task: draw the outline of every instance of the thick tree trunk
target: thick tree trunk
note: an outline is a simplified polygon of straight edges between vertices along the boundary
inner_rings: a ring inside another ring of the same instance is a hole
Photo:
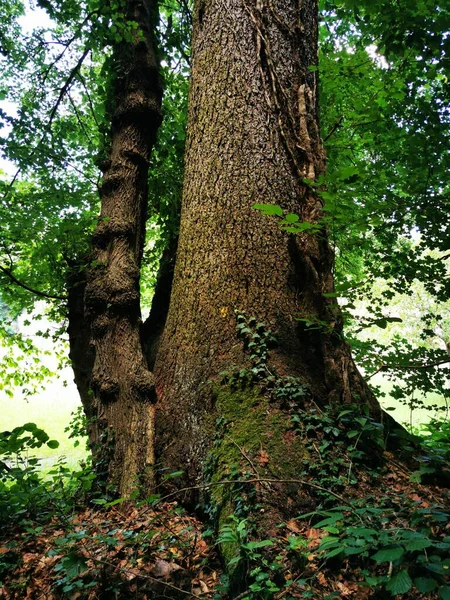
[[[150,154],[161,119],[161,88],[153,37],[156,13],[155,4],[152,0],[127,0],[125,10],[127,21],[137,22],[139,27],[132,42],[124,40],[114,48],[113,96],[115,103],[112,120],[111,147],[108,161],[105,165],[101,191],[101,213],[92,241],[92,252],[85,293],[85,314],[91,330],[91,345],[94,355],[92,374],[89,384],[92,410],[96,417],[94,437],[99,443],[94,453],[97,466],[103,470],[108,483],[114,484],[121,495],[128,495],[136,484],[139,476],[147,487],[152,478],[153,458],[153,417],[154,381],[143,355],[140,334],[141,323],[139,281],[144,240],[147,205],[147,177]]]
[[[379,406],[356,368],[341,333],[342,319],[335,299],[323,295],[333,291],[333,257],[324,228],[315,233],[290,234],[282,230],[278,220],[252,209],[253,204],[274,204],[310,223],[319,223],[323,212],[320,198],[304,180],[313,180],[323,172],[325,159],[319,134],[317,102],[317,0],[228,0],[196,0],[194,11],[193,60],[189,112],[187,152],[180,235],[170,307],[154,370],[157,388],[156,445],[159,461],[169,472],[185,467],[186,476],[181,484],[198,482],[215,433],[215,417],[227,418],[229,441],[244,444],[247,451],[269,448],[271,461],[280,463],[277,473],[284,477],[302,457],[302,451],[287,433],[290,419],[265,401],[256,400],[253,391],[233,393],[220,387],[219,372],[249,366],[249,358],[236,331],[236,313],[256,318],[275,334],[278,343],[271,353],[270,368],[282,376],[295,376],[309,387],[317,403],[366,403],[373,413],[379,413]],[[269,434],[276,419],[279,431]]]

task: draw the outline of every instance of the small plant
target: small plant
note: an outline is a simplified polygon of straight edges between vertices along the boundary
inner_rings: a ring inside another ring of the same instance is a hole
[[[33,423],[27,423],[22,426],[14,428],[11,432],[7,431],[0,433],[0,516],[4,525],[21,520],[48,514],[48,501],[43,493],[45,485],[38,471],[38,459],[32,456],[32,452],[46,444],[49,448],[56,449],[60,444],[55,440],[50,440],[48,434]]]
[[[420,443],[422,451],[419,461],[419,469],[414,472],[411,477],[411,481],[420,482],[430,480],[434,480],[450,482],[450,420],[432,419],[427,423],[422,425],[418,432],[420,435]]]
[[[223,383],[229,384],[232,388],[243,387],[259,382],[275,379],[268,366],[269,351],[270,347],[276,346],[276,339],[271,331],[267,330],[264,324],[260,322],[254,317],[247,318],[245,314],[235,311],[237,324],[236,329],[239,337],[243,340],[245,350],[248,352],[251,363],[250,367],[241,369],[233,372],[222,372]]]
[[[414,587],[421,593],[437,591],[443,600],[450,600],[450,537],[444,532],[450,521],[450,515],[435,507],[419,509],[404,496],[398,506],[383,505],[382,501],[372,506],[368,506],[367,499],[326,511],[317,511],[303,517],[319,516],[326,517],[315,524],[316,528],[324,530],[329,534],[322,538],[317,550],[326,562],[336,561],[349,563],[360,568],[366,584],[390,592],[392,596],[402,595],[408,592]]]
[[[235,550],[235,555],[228,563],[229,571],[243,573],[246,578],[247,591],[242,597],[248,599],[257,598],[263,600],[273,598],[275,594],[281,591],[285,583],[282,579],[275,581],[283,569],[282,557],[278,555],[272,558],[269,553],[265,553],[263,549],[277,546],[277,540],[273,539],[253,540],[251,539],[254,528],[250,519],[241,519],[232,514],[228,523],[224,524],[220,530],[217,543],[223,545],[231,545]]]

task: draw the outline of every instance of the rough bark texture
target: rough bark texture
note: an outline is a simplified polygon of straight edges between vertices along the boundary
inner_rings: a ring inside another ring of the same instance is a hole
[[[71,265],[67,283],[68,291],[68,330],[70,349],[69,355],[74,373],[74,377],[87,420],[88,436],[93,448],[98,441],[96,435],[97,431],[93,424],[93,419],[95,415],[90,389],[90,385],[94,360],[94,353],[90,343],[90,337],[86,334],[89,330],[89,323],[85,313],[84,298],[86,283],[86,274],[81,264]]]
[[[158,398],[156,421],[156,445],[160,464],[170,471],[185,467],[187,481],[192,484],[200,478],[204,461],[214,435],[214,417],[225,416],[232,421],[228,431],[245,444],[245,431],[233,431],[238,421],[247,423],[248,441],[253,422],[260,422],[260,439],[246,444],[256,448],[265,446],[274,415],[270,405],[261,413],[260,406],[244,394],[211,393],[211,380],[217,384],[219,372],[248,365],[248,358],[236,333],[236,312],[254,316],[276,335],[278,343],[270,358],[278,374],[298,377],[309,386],[317,402],[366,403],[375,414],[380,408],[356,368],[341,334],[342,321],[336,301],[322,294],[333,291],[333,257],[324,228],[317,233],[291,234],[281,230],[278,220],[252,209],[253,204],[279,204],[286,212],[298,214],[303,222],[317,223],[322,217],[322,202],[303,179],[313,180],[323,171],[325,159],[319,134],[317,102],[317,11],[316,0],[196,0],[194,10],[193,55],[185,177],[179,244],[169,313],[154,367]],[[277,412],[279,439],[278,458],[289,455],[293,464],[302,454],[286,442],[287,421]],[[308,328],[306,320],[318,326]]]
[[[143,324],[142,329],[142,337],[149,367],[151,370],[153,368],[159,345],[166,321],[169,307],[172,288],[178,238],[177,236],[172,236],[161,257],[158,276],[154,292],[150,314]]]
[[[112,119],[111,148],[108,160],[105,165],[101,189],[101,213],[92,240],[92,254],[85,293],[85,313],[90,325],[94,361],[90,386],[93,411],[96,416],[96,438],[100,443],[94,455],[109,482],[113,482],[121,495],[130,494],[138,476],[145,479],[145,486],[152,477],[153,455],[153,419],[154,381],[142,351],[140,332],[141,323],[139,281],[144,238],[147,206],[147,177],[150,154],[161,119],[161,88],[152,32],[155,24],[155,3],[150,0],[127,0],[125,9],[127,21],[135,21],[140,25],[133,42],[122,41],[115,49],[113,95],[115,103]]]

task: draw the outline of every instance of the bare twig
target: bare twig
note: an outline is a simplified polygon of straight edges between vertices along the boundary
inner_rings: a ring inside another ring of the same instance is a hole
[[[252,478],[248,479],[222,480],[221,481],[185,487],[170,493],[158,499],[152,506],[155,506],[164,501],[179,494],[187,491],[208,489],[209,488],[222,485],[227,485],[259,483],[270,483],[275,484],[292,483],[309,487],[331,494],[342,502],[347,503],[347,500],[342,496],[329,489],[305,480],[297,479],[286,479],[264,478]]]
[[[335,123],[329,132],[326,136],[323,141],[324,143],[328,141],[328,140],[336,131],[341,125],[344,119],[344,117],[342,114],[336,123]]]

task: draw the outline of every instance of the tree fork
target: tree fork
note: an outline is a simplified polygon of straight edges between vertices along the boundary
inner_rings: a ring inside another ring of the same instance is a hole
[[[140,28],[132,31],[132,41],[123,40],[114,47],[112,95],[115,103],[112,117],[110,153],[106,162],[100,191],[101,210],[97,226],[92,237],[92,246],[85,293],[85,316],[90,326],[90,341],[94,356],[90,383],[92,412],[96,417],[94,438],[99,442],[93,453],[97,464],[101,463],[107,483],[115,485],[121,496],[128,496],[140,477],[145,487],[151,487],[153,462],[153,424],[154,380],[143,353],[140,335],[141,319],[139,282],[147,213],[147,180],[150,155],[161,120],[161,105],[162,91],[153,33],[157,15],[156,1],[151,0],[126,0],[125,20],[137,22]]]

